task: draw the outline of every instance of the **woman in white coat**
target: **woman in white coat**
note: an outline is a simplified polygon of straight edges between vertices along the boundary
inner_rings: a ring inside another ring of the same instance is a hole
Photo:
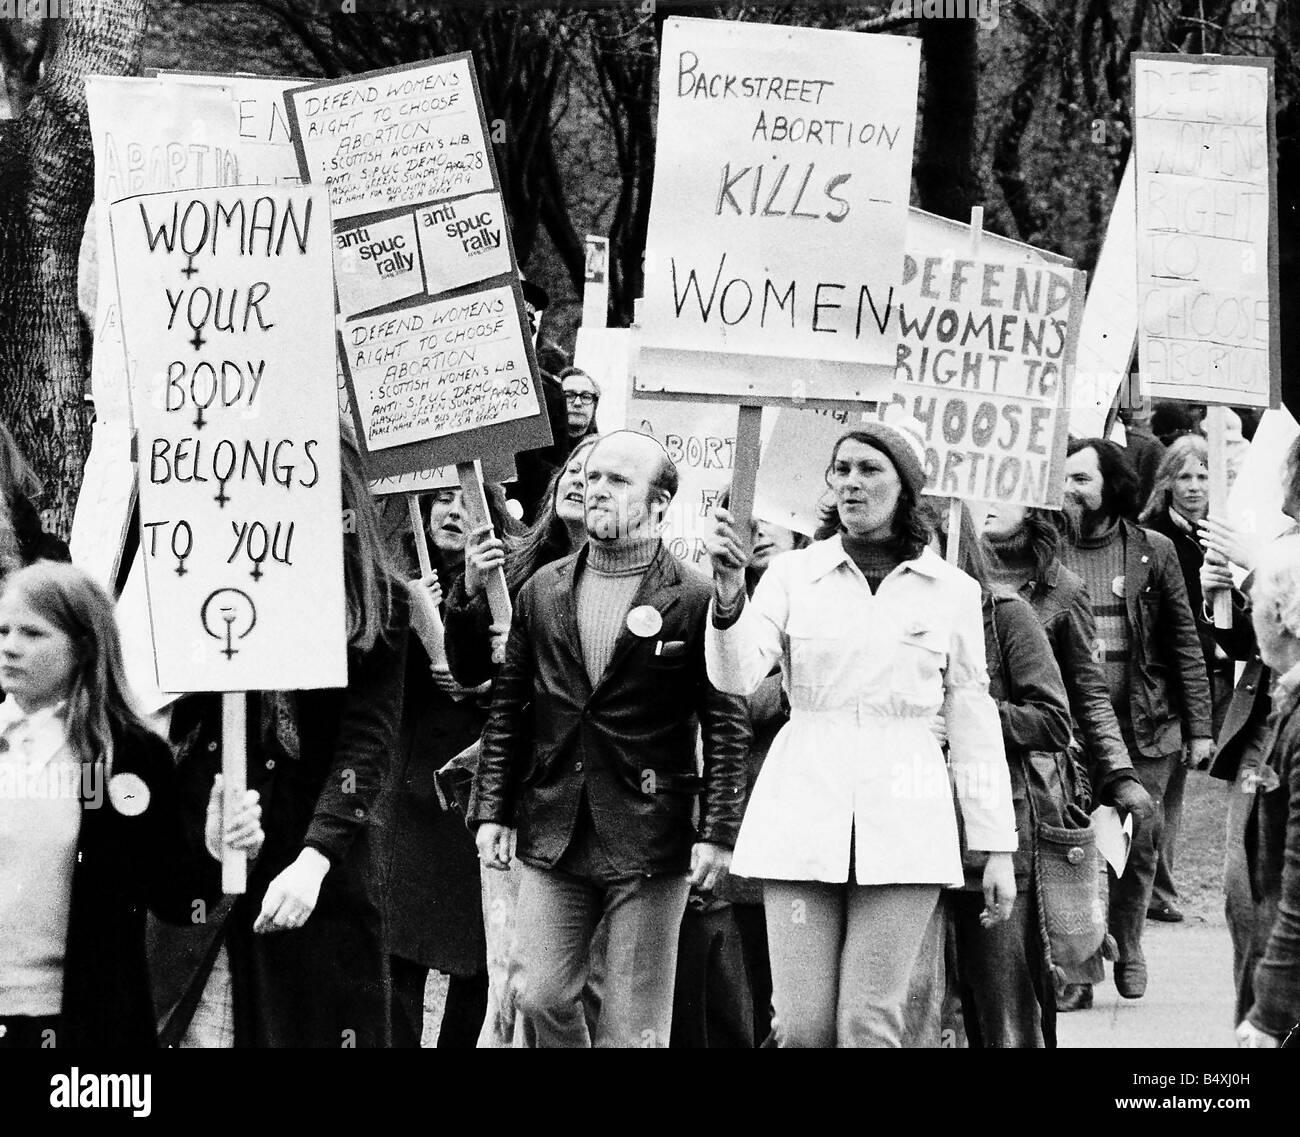
[[[986,924],[1009,917],[1015,894],[1011,853],[1016,847],[1015,820],[997,708],[988,695],[979,585],[928,549],[929,524],[918,498],[924,482],[921,443],[909,431],[873,422],[841,437],[825,475],[835,506],[813,546],[776,557],[749,602],[744,589],[745,552],[726,510],[715,511],[715,529],[708,543],[716,588],[705,642],[709,678],[720,691],[748,695],[779,660],[791,710],[790,721],[776,737],[749,804],[730,867],[741,876],[763,879],[778,1043],[783,1046],[901,1046],[902,1006],[914,960],[941,887],[963,882],[952,787],[938,735],[946,732],[952,776],[970,850],[985,853]]]

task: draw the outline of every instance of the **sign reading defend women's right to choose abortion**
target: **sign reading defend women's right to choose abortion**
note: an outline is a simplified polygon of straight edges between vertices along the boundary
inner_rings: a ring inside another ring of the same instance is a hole
[[[1246,406],[1280,405],[1280,335],[1278,305],[1277,201],[1272,60],[1234,57],[1138,54],[1134,56],[1134,157],[1136,176],[1139,369],[1143,392],[1151,397]]]
[[[892,377],[895,341],[885,336],[891,287],[901,280],[917,102],[919,41],[905,37],[672,17],[665,22],[661,59],[656,167],[647,242],[643,331],[635,381],[637,394],[696,395],[750,404],[812,400],[861,400],[879,397]]]

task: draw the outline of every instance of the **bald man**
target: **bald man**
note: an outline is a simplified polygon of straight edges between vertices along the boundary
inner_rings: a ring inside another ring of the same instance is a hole
[[[621,430],[598,442],[587,457],[586,519],[589,542],[580,552],[540,569],[520,592],[483,742],[469,815],[484,866],[505,870],[516,855],[524,867],[517,914],[518,948],[511,975],[530,1041],[536,1046],[668,1046],[678,934],[690,887],[711,889],[724,877],[742,814],[749,729],[744,700],[715,691],[707,677],[702,639],[711,586],[705,577],[678,562],[662,543],[663,518],[677,488],[677,470],[654,438]],[[600,1012],[591,1030],[571,1012],[591,968],[600,978]],[[697,730],[703,735],[703,774],[697,768]]]

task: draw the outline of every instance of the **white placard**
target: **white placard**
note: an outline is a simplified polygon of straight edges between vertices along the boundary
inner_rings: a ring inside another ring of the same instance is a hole
[[[1215,60],[1205,57],[1136,56],[1134,60],[1134,160],[1136,169],[1139,373],[1144,392],[1152,397],[1253,406],[1277,405],[1280,378],[1275,372],[1276,291],[1270,239],[1276,240],[1270,145],[1271,77],[1270,60]]]
[[[746,401],[792,397],[788,360],[829,363],[824,381],[811,383],[805,397],[858,398],[867,379],[861,365],[892,366],[895,344],[871,326],[873,305],[864,284],[882,296],[901,279],[917,101],[919,41],[902,37],[734,22],[670,18],[665,22],[661,60],[655,181],[648,229],[643,337],[636,379],[637,390],[711,394]],[[747,361],[767,356],[767,368]]]
[[[75,508],[69,545],[72,562],[90,574],[112,595],[115,589],[136,491],[136,472],[130,456],[130,428],[127,424],[97,421],[92,424],[92,440]]]
[[[538,413],[538,397],[532,381],[527,352],[509,288],[499,287],[456,299],[434,301],[394,312],[344,321],[343,341],[368,449],[376,451],[525,418]]]
[[[141,536],[159,685],[165,692],[344,687],[347,680],[337,397],[335,392],[330,220],[327,195],[321,188],[249,187],[175,192],[128,198],[111,206],[112,243],[126,346],[138,363],[131,385],[138,441]]]
[[[312,184],[328,184],[335,220],[493,189],[492,174],[467,55],[459,55],[414,68],[396,68],[352,81],[334,82],[297,91],[289,96],[297,121],[301,148]]]

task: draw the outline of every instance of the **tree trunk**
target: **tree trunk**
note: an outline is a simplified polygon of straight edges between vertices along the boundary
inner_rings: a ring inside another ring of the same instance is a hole
[[[87,373],[77,301],[78,256],[87,212],[93,196],[93,163],[83,81],[89,74],[131,74],[139,70],[147,0],[81,0],[67,20],[56,23],[46,71],[21,119],[3,125],[0,140],[0,413],[46,487],[43,516],[49,528],[67,535],[89,443],[89,415],[83,399]]]
[[[969,221],[970,209],[980,200],[973,163],[978,65],[977,25],[974,19],[923,19],[918,22],[925,65],[925,83],[920,142],[914,168],[920,208],[963,222]]]

